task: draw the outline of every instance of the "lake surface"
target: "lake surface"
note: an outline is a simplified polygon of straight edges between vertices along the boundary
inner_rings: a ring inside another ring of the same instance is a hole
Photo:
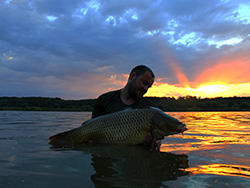
[[[64,149],[52,148],[48,143],[48,136],[80,126],[82,122],[90,118],[91,112],[44,112],[0,111],[0,188],[53,188],[57,187],[64,188],[96,187],[100,188],[107,187],[120,187],[137,188],[141,187],[158,188],[162,187],[189,188],[225,187],[250,188],[250,112],[195,112],[167,113],[186,123],[189,130],[182,134],[167,137],[163,140],[160,151],[150,151],[143,147],[138,146],[92,145],[87,145],[72,149]]]

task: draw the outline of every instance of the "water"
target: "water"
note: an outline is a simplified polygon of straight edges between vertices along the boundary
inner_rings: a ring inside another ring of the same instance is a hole
[[[107,187],[111,188],[114,187],[148,187],[152,188],[169,187],[177,188],[216,187],[221,188],[225,187],[250,188],[250,112],[195,112],[167,113],[186,123],[189,130],[185,132],[183,136],[181,134],[167,137],[162,141],[160,152],[151,152],[142,147],[136,146],[111,146],[89,145],[71,149],[64,149],[52,148],[48,143],[48,137],[57,133],[80,126],[82,122],[90,118],[91,113],[87,112],[14,112],[0,111],[0,188],[25,188],[29,187],[40,188],[52,188],[56,187],[65,188],[96,187],[100,188]]]

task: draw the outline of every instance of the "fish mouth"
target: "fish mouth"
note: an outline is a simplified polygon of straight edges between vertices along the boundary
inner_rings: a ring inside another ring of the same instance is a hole
[[[186,126],[186,124],[181,124],[183,125],[178,126],[177,130],[181,132],[182,134],[183,132],[188,130]]]

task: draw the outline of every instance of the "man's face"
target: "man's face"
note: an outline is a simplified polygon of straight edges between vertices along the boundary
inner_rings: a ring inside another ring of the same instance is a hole
[[[143,97],[143,96],[148,90],[152,85],[154,83],[154,79],[150,73],[151,72],[146,71],[143,75],[137,76],[132,74],[130,79],[130,83],[129,92],[130,96],[134,98],[139,98]]]

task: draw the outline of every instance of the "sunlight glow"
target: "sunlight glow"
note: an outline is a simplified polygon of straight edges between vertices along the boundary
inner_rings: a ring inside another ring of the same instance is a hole
[[[194,96],[202,98],[206,98],[225,97],[244,96],[246,97],[250,95],[250,83],[234,84],[228,84],[222,85],[224,84],[205,85],[195,88],[177,86],[175,85],[163,84],[155,82],[152,88],[149,89],[145,96],[149,96],[164,97],[177,97],[175,98],[182,96]]]
[[[193,81],[189,80],[179,63],[177,58],[169,56],[162,59],[168,63],[168,68],[170,68],[174,74],[179,83],[172,84],[168,84],[167,78],[160,78],[156,79],[154,85],[149,90],[145,96],[166,97],[173,97],[177,98],[181,96],[194,96],[202,98],[229,97],[239,96],[240,97],[246,97],[250,96],[250,65],[249,61],[240,59],[234,60],[230,60],[221,58],[214,66],[209,67],[209,64],[195,77]],[[168,49],[165,49],[166,52]]]
[[[215,85],[206,85],[202,86],[197,89],[196,90],[198,91],[210,93],[225,91],[225,89],[229,88],[228,87],[223,85],[217,84],[213,84]]]
[[[211,174],[229,176],[236,176],[245,177],[249,178],[250,176],[250,167],[248,166],[233,165],[223,164],[213,164],[209,165],[201,165],[196,168],[195,167],[186,169],[186,171],[192,172],[192,174]]]
[[[215,97],[222,96],[229,92],[232,86],[228,86],[220,84],[206,84],[208,85],[203,85],[195,89],[190,88],[186,88],[187,91],[190,91],[190,95],[198,96],[202,98],[206,97]]]

